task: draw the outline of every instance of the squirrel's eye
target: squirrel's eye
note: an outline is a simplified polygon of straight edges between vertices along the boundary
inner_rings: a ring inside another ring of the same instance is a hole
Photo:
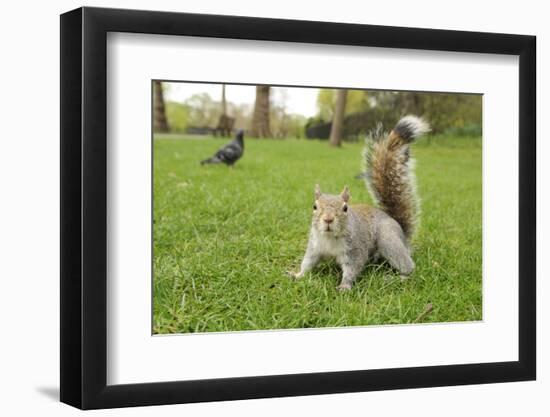
[[[317,210],[317,206],[315,203],[313,206],[313,210]]]
[[[346,205],[343,206],[343,211],[346,212],[348,211],[348,206]]]

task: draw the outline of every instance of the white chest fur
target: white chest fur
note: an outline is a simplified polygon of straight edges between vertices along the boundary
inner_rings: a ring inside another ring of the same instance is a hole
[[[316,238],[315,247],[317,253],[324,257],[334,257],[338,258],[345,253],[345,240],[342,238],[336,238],[331,236],[327,236],[323,234],[317,234]]]

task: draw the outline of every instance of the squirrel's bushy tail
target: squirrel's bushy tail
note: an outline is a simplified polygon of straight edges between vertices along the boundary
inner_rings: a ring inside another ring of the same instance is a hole
[[[414,171],[414,161],[410,156],[409,145],[417,138],[430,130],[429,126],[423,119],[409,115],[400,119],[394,128],[389,133],[383,132],[380,127],[367,141],[367,146],[365,152],[366,173],[365,177],[368,189],[380,207],[400,224],[406,237],[410,238],[413,234],[418,221],[420,207],[416,191],[416,181]]]

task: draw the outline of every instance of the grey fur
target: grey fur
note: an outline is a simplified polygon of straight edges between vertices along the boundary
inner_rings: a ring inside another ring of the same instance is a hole
[[[395,127],[393,129],[394,132],[406,142],[409,143],[413,141],[414,139],[427,133],[430,131],[430,126],[422,119],[416,116],[411,115],[407,115],[399,120]]]
[[[409,115],[400,119],[391,132],[385,132],[380,125],[367,138],[364,154],[365,172],[362,176],[371,195],[379,207],[382,209],[400,224],[407,239],[411,238],[418,226],[420,209],[420,202],[417,194],[414,167],[415,163],[410,154],[410,144],[419,136],[429,131],[430,127],[424,120],[415,116]]]
[[[364,205],[348,206],[349,192],[347,186],[340,195],[323,194],[316,185],[314,210],[307,248],[299,272],[289,274],[295,278],[301,278],[323,259],[332,257],[342,267],[342,277],[338,290],[349,290],[368,262],[382,257],[403,276],[408,276],[414,271],[415,265],[411,257],[410,236],[411,224],[401,224],[387,212],[383,210],[385,201],[380,195],[380,185],[387,186],[393,182],[384,180],[369,189],[374,198],[381,202],[381,208],[371,207]],[[398,185],[407,183],[408,187],[391,190],[393,200],[400,201],[407,208],[416,206],[415,186],[410,182],[414,179],[409,166],[408,144],[416,137],[429,129],[428,124],[413,116],[407,116],[400,120],[391,133],[383,132],[380,126],[371,139],[380,147],[400,145],[395,149],[380,152],[374,156],[366,149],[367,168],[372,167],[373,172],[367,169],[366,179],[367,184],[372,173],[382,178],[392,175]],[[376,164],[369,164],[371,158],[379,158]],[[397,135],[391,140],[387,140],[391,134]],[[406,234],[402,226],[409,226]],[[416,219],[406,219],[410,222]]]
[[[310,232],[307,248],[298,273],[291,274],[295,278],[300,278],[306,273],[310,271],[323,259],[334,258],[342,269],[342,279],[338,289],[347,290],[351,288],[357,277],[363,270],[369,261],[381,257],[385,258],[401,275],[410,275],[414,269],[414,263],[410,255],[409,245],[399,224],[384,212],[376,208],[371,208],[369,217],[365,218],[361,213],[349,207],[346,218],[345,226],[341,232],[327,233],[319,229],[314,219]],[[320,199],[341,201],[339,196],[323,195]]]

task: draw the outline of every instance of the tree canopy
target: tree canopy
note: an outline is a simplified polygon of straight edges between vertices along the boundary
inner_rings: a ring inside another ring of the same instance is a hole
[[[341,125],[341,140],[354,140],[366,134],[380,123],[388,130],[399,118],[409,113],[424,117],[431,125],[434,133],[452,132],[456,135],[463,131],[477,136],[481,133],[482,119],[482,96],[477,94],[433,93],[425,92],[405,92],[347,89],[343,121]],[[298,138],[306,136],[311,137],[328,138],[334,117],[338,89],[319,89],[316,98],[317,114],[313,117],[307,118],[303,115],[291,113],[288,109],[289,99],[288,88],[272,87],[264,98],[263,107],[268,113],[269,127],[269,137],[280,138],[293,137]],[[192,95],[183,102],[163,99],[167,125],[171,132],[184,133],[190,128],[211,129],[215,128],[223,111],[222,94],[216,100],[205,92]],[[229,95],[226,99],[226,112],[228,116],[235,119],[234,126],[252,131],[254,107],[254,103],[233,103]],[[155,91],[155,110],[157,116],[162,111],[160,89]],[[162,89],[169,92],[169,83],[163,83]]]
[[[473,94],[378,91],[366,90],[348,90],[343,131],[343,138],[348,139],[354,139],[375,128],[378,123],[389,129],[401,117],[407,114],[413,114],[424,117],[431,125],[434,133],[441,133],[452,130],[455,132],[465,130],[475,134],[481,134],[482,116],[482,95]],[[317,132],[325,137],[331,126],[322,127],[332,123],[336,101],[336,90],[328,89],[320,89],[317,99],[318,114],[307,121],[306,128],[313,132]]]

